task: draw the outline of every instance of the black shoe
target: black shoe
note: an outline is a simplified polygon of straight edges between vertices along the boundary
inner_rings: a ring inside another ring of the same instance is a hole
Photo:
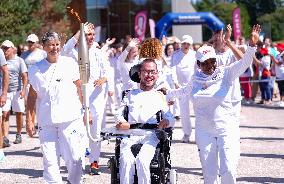
[[[180,116],[176,116],[174,117],[176,120],[180,120]]]
[[[7,137],[3,137],[3,148],[8,147],[10,147],[11,146],[9,142],[9,139]]]
[[[21,134],[16,134],[16,138],[14,142],[12,143],[17,144],[23,143],[22,142]]]

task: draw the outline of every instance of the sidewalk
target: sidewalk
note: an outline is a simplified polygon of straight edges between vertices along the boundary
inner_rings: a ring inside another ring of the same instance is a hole
[[[263,108],[260,106],[243,106],[241,116],[241,157],[239,162],[237,183],[284,183],[284,172],[283,168],[284,164],[284,110],[277,108]],[[30,138],[23,132],[23,143],[16,145],[12,143],[11,147],[4,149],[6,156],[6,162],[0,164],[0,184],[12,184],[16,183],[23,184],[39,184],[43,183],[42,174],[42,155],[40,151],[39,142],[38,138]],[[189,144],[181,143],[182,133],[180,121],[176,122],[171,149],[172,167],[178,171],[178,184],[196,184],[203,183],[202,171],[198,155],[198,150],[196,144]],[[110,172],[107,167],[107,162],[110,156],[114,154],[114,141],[110,141],[109,145],[105,140],[102,146],[102,151],[100,163],[101,165],[101,175],[93,176],[86,175],[85,183],[89,184],[93,183],[110,184]],[[9,140],[14,142],[15,136],[15,115],[10,118],[11,126]],[[67,173],[63,160],[61,170],[63,178],[66,184]],[[113,116],[107,115],[107,127],[113,126]],[[191,138],[194,142],[194,130]],[[194,115],[190,118],[194,121]]]

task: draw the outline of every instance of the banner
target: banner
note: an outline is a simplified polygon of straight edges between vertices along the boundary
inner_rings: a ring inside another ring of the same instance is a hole
[[[241,28],[241,23],[240,8],[239,9],[238,7],[234,9],[232,13],[233,29],[234,38],[235,42],[241,35],[242,37]]]
[[[153,19],[149,19],[149,25],[151,38],[155,38],[155,21]]]
[[[135,17],[135,28],[134,26],[135,32],[135,37],[139,39],[141,42],[145,37],[146,26],[147,20],[147,11],[141,11],[137,13]]]

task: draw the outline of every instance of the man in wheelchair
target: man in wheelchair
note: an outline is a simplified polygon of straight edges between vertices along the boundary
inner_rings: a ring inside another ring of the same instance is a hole
[[[163,129],[174,126],[174,118],[168,107],[165,97],[162,93],[154,89],[155,84],[158,78],[157,65],[153,59],[145,59],[138,67],[137,65],[139,80],[136,82],[140,82],[140,89],[133,89],[128,91],[123,98],[122,103],[115,116],[116,122],[117,122],[116,127],[119,130],[126,130],[134,128],[151,129],[143,136],[131,136],[127,138],[122,138],[120,146],[119,168],[120,178],[120,184],[132,184],[134,181],[135,169],[136,169],[138,181],[139,184],[151,184],[150,165],[151,161],[154,156],[156,149],[156,147],[160,141],[156,129]],[[134,145],[140,145],[138,153],[133,153],[135,149]],[[161,120],[159,121],[157,117],[157,112],[160,112]],[[127,110],[127,115],[125,118],[125,110]]]

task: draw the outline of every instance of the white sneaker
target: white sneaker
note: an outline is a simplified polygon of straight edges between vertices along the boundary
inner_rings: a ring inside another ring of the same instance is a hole
[[[282,101],[280,101],[278,105],[280,107],[284,107],[284,102]]]
[[[190,142],[189,139],[189,135],[184,134],[183,139],[182,137],[182,142],[185,143],[189,143]]]
[[[0,163],[3,163],[5,160],[5,156],[3,151],[1,151],[0,154]]]

